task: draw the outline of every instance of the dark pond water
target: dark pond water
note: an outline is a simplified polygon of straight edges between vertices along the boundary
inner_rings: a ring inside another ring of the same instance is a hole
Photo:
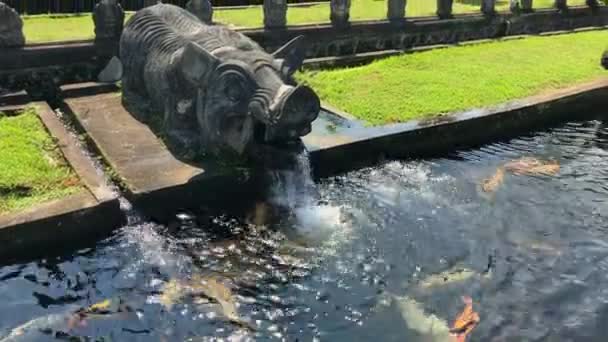
[[[608,333],[608,125],[599,120],[571,123],[558,128],[433,160],[393,162],[320,182],[316,195],[294,193],[289,177],[282,175],[275,200],[295,208],[294,213],[265,220],[263,206],[249,220],[203,213],[178,213],[173,223],[161,226],[137,220],[94,248],[79,251],[73,255],[0,268],[0,336],[9,336],[5,341],[32,341],[77,338],[104,341],[260,340],[321,341],[452,341],[445,330],[463,308],[461,296],[471,296],[482,320],[470,336],[471,341],[605,341]],[[479,184],[507,162],[524,157],[558,161],[561,169],[556,176],[514,175],[508,171],[493,193],[484,193]],[[85,320],[74,320],[74,311],[100,303]]]

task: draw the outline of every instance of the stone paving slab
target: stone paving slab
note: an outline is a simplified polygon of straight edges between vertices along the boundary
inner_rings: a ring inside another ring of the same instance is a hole
[[[223,168],[211,162],[193,165],[176,159],[159,138],[144,124],[135,119],[123,108],[120,93],[114,92],[65,99],[64,111],[74,118],[120,181],[125,191],[125,195],[139,211],[149,218],[163,222],[171,218],[177,211],[195,209],[206,205],[220,207],[224,207],[229,210],[260,195],[260,183],[253,180],[249,169],[239,168]]]
[[[147,126],[134,118],[123,108],[120,93],[108,93],[69,99],[65,101],[76,118],[113,169],[117,172],[131,193],[137,195],[151,192],[165,188],[185,184],[195,177],[205,173],[203,169],[186,164],[176,159]]]

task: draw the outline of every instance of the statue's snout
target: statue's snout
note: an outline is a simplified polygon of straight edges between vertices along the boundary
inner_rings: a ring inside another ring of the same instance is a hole
[[[311,123],[318,117],[320,109],[320,100],[314,91],[310,88],[306,86],[298,86],[290,90],[281,100],[276,110],[276,124],[266,130],[265,140],[269,142],[292,141],[311,132]]]
[[[306,86],[299,86],[295,87],[287,86],[283,86],[275,95],[273,99],[268,99],[268,97],[260,96],[254,99],[250,105],[250,113],[265,125],[264,143],[292,141],[311,132],[311,124],[318,116],[321,108],[319,99],[315,92],[310,88]]]

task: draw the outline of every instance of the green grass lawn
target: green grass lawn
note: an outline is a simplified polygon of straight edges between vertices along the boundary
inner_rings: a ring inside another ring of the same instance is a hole
[[[603,77],[608,77],[608,72],[600,67],[601,54],[608,43],[608,31],[604,30],[545,37],[534,37],[517,40],[450,48],[397,56],[377,61],[369,65],[354,68],[320,71],[310,71],[298,74],[299,80],[310,84],[324,101],[373,125],[423,118],[438,114],[492,105]]]
[[[24,29],[27,41],[32,43],[41,42],[90,39],[94,36],[92,19],[90,15],[50,17],[46,15],[38,16],[24,16]],[[214,21],[241,27],[261,27],[263,22],[263,12],[261,6],[253,6],[245,9],[215,9],[214,16]],[[288,24],[292,25],[299,24],[328,22],[330,11],[328,2],[307,7],[291,7],[288,11]],[[352,0],[351,15],[351,20],[360,20],[381,19],[386,17],[387,0]],[[436,0],[409,0],[407,7],[407,16],[433,16],[436,11]],[[454,3],[454,13],[462,13],[479,12],[480,0],[461,0]],[[552,6],[554,0],[534,0],[535,7],[539,8]],[[497,0],[497,7],[498,11],[508,11],[508,0]],[[584,5],[585,0],[570,0],[569,5]]]
[[[7,116],[0,111],[0,214],[21,210],[42,202],[63,197],[81,190],[78,178],[68,166],[53,140],[47,132],[37,116],[34,109],[28,109],[22,114],[15,116]]]

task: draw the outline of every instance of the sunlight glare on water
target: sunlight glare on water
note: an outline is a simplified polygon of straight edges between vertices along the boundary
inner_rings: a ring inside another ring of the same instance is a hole
[[[272,195],[253,211],[257,214],[233,217],[215,209],[176,214],[174,219],[163,226],[132,217],[129,225],[93,247],[57,257],[0,267],[0,341],[53,341],[57,338],[83,340],[168,341],[237,341],[256,340],[313,341],[449,341],[448,328],[463,307],[461,296],[471,296],[481,321],[467,341],[604,341],[608,304],[608,129],[603,119],[568,123],[552,129],[430,160],[395,161],[313,183],[306,157],[295,172],[275,172]],[[510,162],[548,161],[560,166],[547,174],[516,174],[506,169]],[[73,324],[73,312],[109,300],[107,314],[90,315],[84,324]],[[484,180],[495,179],[491,187],[484,190]],[[260,213],[263,219],[247,219]]]

